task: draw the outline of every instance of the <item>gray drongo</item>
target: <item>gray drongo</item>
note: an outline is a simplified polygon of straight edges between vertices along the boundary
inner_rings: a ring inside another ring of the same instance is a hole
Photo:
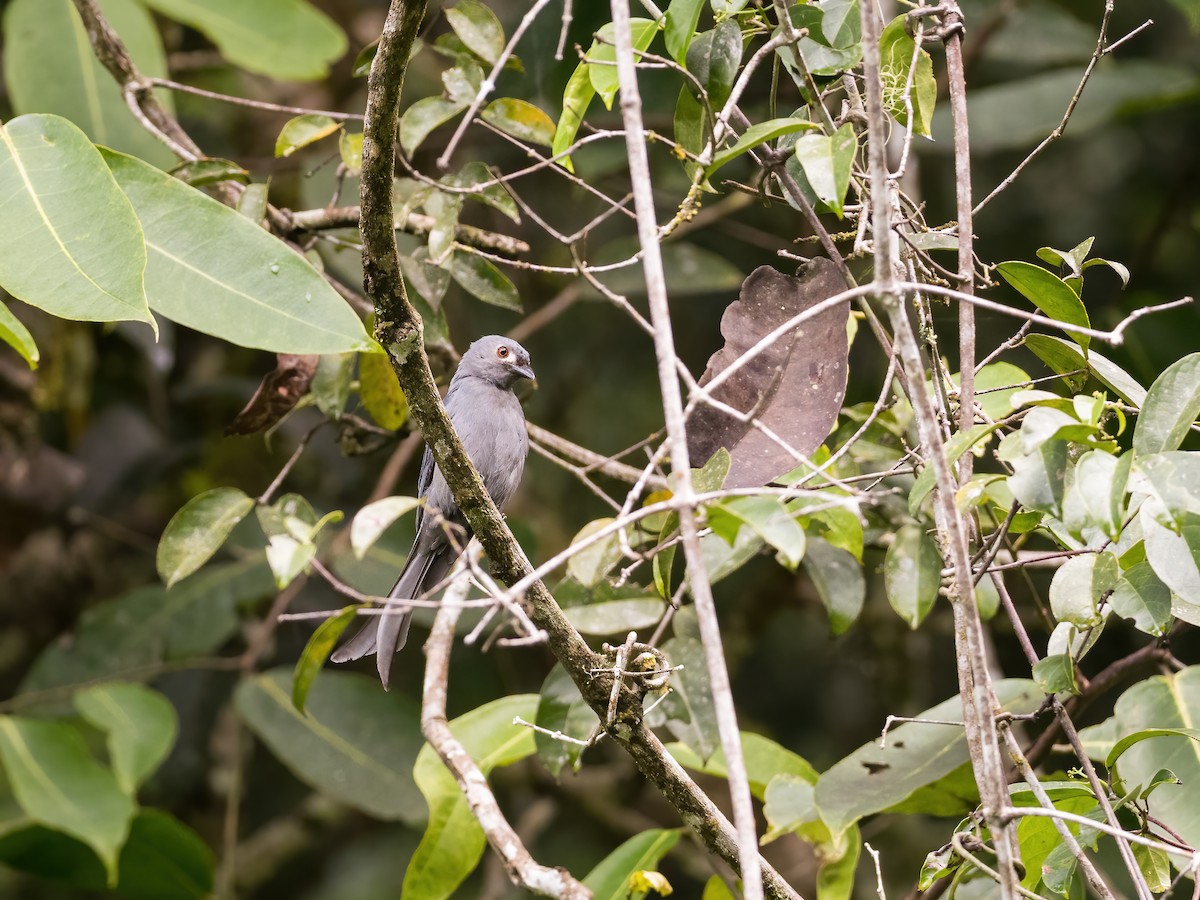
[[[497,506],[503,506],[520,482],[529,444],[522,407],[512,389],[520,379],[534,379],[528,352],[515,341],[496,335],[476,339],[463,356],[444,400],[449,417],[468,455]],[[388,597],[395,599],[414,599],[435,590],[448,573],[458,554],[446,531],[449,526],[462,530],[455,541],[461,549],[471,532],[427,446],[419,475],[418,494],[426,502],[417,512],[415,540],[406,563]],[[412,611],[397,604],[394,612],[371,617],[358,633],[334,652],[331,659],[338,664],[376,653],[378,673],[385,688],[389,686],[390,670],[394,654],[406,642]]]

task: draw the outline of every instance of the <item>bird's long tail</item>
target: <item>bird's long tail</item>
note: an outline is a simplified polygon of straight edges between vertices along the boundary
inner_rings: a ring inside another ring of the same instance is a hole
[[[394,654],[405,645],[412,617],[411,607],[370,618],[354,636],[331,655],[332,662],[341,663],[359,659],[374,653],[377,657],[377,668],[384,687],[389,688],[390,672]],[[394,599],[413,599],[433,587],[446,576],[454,560],[452,547],[444,545],[430,551],[423,551],[416,545],[389,596]]]

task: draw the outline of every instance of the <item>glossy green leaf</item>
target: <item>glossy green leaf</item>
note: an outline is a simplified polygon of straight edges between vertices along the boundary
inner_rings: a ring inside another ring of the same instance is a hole
[[[539,727],[564,735],[577,741],[587,740],[599,724],[598,718],[580,694],[578,688],[560,664],[555,664],[541,686],[535,722]],[[553,777],[558,778],[564,766],[569,765],[576,770],[583,747],[572,741],[564,741],[550,734],[535,732],[535,741],[538,757]]]
[[[1057,621],[1068,622],[1081,628],[1093,627],[1101,622],[1099,603],[1115,588],[1119,569],[1115,555],[1111,551],[1071,557],[1055,572],[1049,591],[1051,609]]]
[[[526,101],[516,98],[499,98],[489,103],[481,112],[481,118],[508,134],[520,140],[547,147],[552,145],[555,133],[555,123],[542,109]]]
[[[886,745],[882,748],[877,741],[871,741],[837,763],[821,775],[817,782],[816,799],[822,817],[835,836],[863,817],[900,804],[920,789],[962,767],[969,759],[964,728],[956,725],[932,725],[915,722],[901,724],[889,730]],[[1040,705],[1043,696],[1031,680],[1003,679],[994,683],[997,697],[1005,710],[1019,714],[1031,712]],[[919,714],[916,718],[949,721],[961,721],[961,702],[957,696]]]
[[[717,153],[705,173],[706,177],[711,177],[714,172],[738,157],[764,143],[782,136],[806,129],[817,128],[813,123],[793,118],[777,118],[755,124],[746,130],[734,145]]]
[[[1147,509],[1148,514],[1154,514],[1160,522],[1174,529],[1182,527],[1189,514],[1200,515],[1200,453],[1177,451],[1168,451],[1137,458],[1136,469],[1139,475],[1138,490],[1147,490],[1160,502],[1163,515],[1154,506]]]
[[[235,527],[254,508],[254,501],[238,488],[222,487],[207,491],[194,497],[175,513],[165,529],[159,543],[157,553],[157,572],[168,588],[197,570],[215,554]]]
[[[614,24],[608,23],[601,27],[597,33],[597,37],[585,56],[589,63],[587,69],[592,86],[607,108],[611,110],[619,85],[616,63]],[[658,23],[647,19],[631,18],[630,23],[633,48],[636,60],[639,53],[647,49],[658,31]]]
[[[664,40],[668,52],[680,65],[685,62],[688,49],[695,36],[701,10],[705,4],[705,0],[672,0],[665,13]]]
[[[1130,619],[1139,630],[1157,637],[1165,634],[1172,615],[1172,599],[1170,589],[1158,578],[1149,562],[1141,561],[1119,575],[1117,584],[1109,600],[1115,614],[1123,618]]]
[[[589,590],[572,579],[565,579],[554,591],[568,621],[584,635],[623,635],[629,631],[653,627],[661,617],[663,610],[663,599],[651,588],[628,583],[616,589],[602,580]]]
[[[622,554],[617,532],[613,533],[576,552],[568,561],[567,568],[568,574],[581,584],[589,588],[596,587],[622,558]],[[572,544],[578,543],[616,521],[610,517],[595,520],[584,526],[572,540]]]
[[[287,157],[300,149],[338,132],[342,127],[339,122],[328,116],[317,114],[303,114],[290,119],[282,128],[276,140],[274,152],[276,158]]]
[[[841,218],[845,196],[848,190],[852,165],[857,151],[857,139],[852,123],[846,123],[830,136],[819,134],[802,135],[796,142],[795,153],[806,176],[817,197],[824,202]]]
[[[460,0],[452,7],[447,7],[444,11],[447,20],[457,35],[469,50],[484,61],[493,65],[498,61],[505,45],[505,36],[500,22],[491,9],[477,0]]]
[[[807,760],[765,736],[743,731],[741,737],[743,757],[752,795],[761,801],[767,797],[770,784],[779,776],[788,776],[810,784],[816,784],[818,773]],[[683,744],[671,743],[666,747],[679,763],[690,769],[723,778],[727,778],[727,768],[723,750],[718,747],[710,759],[703,760],[697,756],[691,748]]]
[[[788,509],[778,498],[766,496],[751,497],[736,497],[711,503],[706,509],[707,523],[732,546],[736,543],[737,534],[742,526],[748,527],[767,543],[778,551],[780,562],[793,571],[803,557],[806,541],[804,532]]]
[[[6,7],[3,24],[4,46],[4,79],[15,114],[48,113],[64,116],[82,129],[93,142],[138,156],[163,167],[173,164],[175,156],[133,116],[116,81],[95,57],[80,18],[71,0],[14,0]],[[166,59],[158,29],[147,10],[134,0],[101,0],[100,8],[142,74],[152,77],[169,77]],[[174,109],[170,92],[158,91],[155,96],[169,111]]]
[[[1001,277],[1035,305],[1046,316],[1064,324],[1090,327],[1090,320],[1082,301],[1062,279],[1042,267],[1020,261],[1011,261],[998,264],[996,268]],[[1069,331],[1069,336],[1086,351],[1090,342],[1090,337]]]
[[[831,629],[835,635],[843,633],[856,621],[862,609],[866,593],[866,585],[861,565],[852,554],[819,538],[810,538],[807,543],[804,566],[825,606],[830,619]]]
[[[171,170],[172,175],[190,186],[201,187],[229,181],[245,184],[250,183],[250,173],[238,164],[224,159],[205,158],[185,163]]]
[[[76,693],[73,700],[76,709],[85,720],[106,734],[109,760],[120,789],[133,798],[138,788],[162,763],[173,746],[179,727],[174,707],[162,694],[135,683],[108,682]]]
[[[115,778],[90,755],[80,734],[66,723],[0,716],[0,757],[15,797],[25,814],[34,822],[65,833],[82,841],[94,850],[106,867],[108,887],[116,886],[118,854],[127,837],[136,808],[134,802],[121,790]]]
[[[1100,450],[1086,452],[1078,461],[1074,470],[1074,476],[1063,500],[1063,516],[1065,524],[1074,534],[1081,535],[1088,529],[1095,529],[1113,541],[1118,538],[1124,522],[1126,488],[1133,461],[1133,454],[1127,453],[1117,457]]]
[[[363,406],[380,427],[394,431],[403,426],[408,416],[408,404],[389,357],[381,354],[365,354],[359,357],[359,393]]]
[[[1059,338],[1045,335],[1031,334],[1024,339],[1024,344],[1053,370],[1064,377],[1073,390],[1081,389],[1087,378],[1087,372],[1130,404],[1140,408],[1145,401],[1146,390],[1125,371],[1093,350],[1089,348],[1086,359],[1075,344]],[[1086,373],[1082,376],[1070,374],[1082,370]]]
[[[722,21],[712,30],[696,36],[686,53],[686,68],[703,87],[710,107],[715,115],[722,110],[731,93],[737,74],[743,51],[743,41],[740,28],[736,20],[730,18]],[[690,81],[685,83],[685,89],[695,90]]]
[[[296,776],[312,788],[380,819],[416,824],[423,818],[419,796],[411,774],[420,746],[419,710],[415,702],[401,693],[380,691],[378,679],[352,673],[329,671],[311,685],[304,714],[295,708],[292,698],[292,671],[284,667],[240,681],[234,696],[236,709],[245,723]]]
[[[147,252],[146,289],[152,309],[178,323],[242,346],[287,353],[314,354],[357,350],[381,353],[381,348],[369,338],[358,315],[305,259],[250,220],[198,191],[136,159],[104,150],[103,156],[121,188],[129,198],[145,231]]]
[[[1067,464],[1068,442],[1061,440],[1045,441],[1035,452],[1028,454],[1019,453],[1011,462],[1014,472],[1006,481],[1013,496],[1028,509],[1051,513],[1056,516],[1060,513],[1064,495]]]
[[[654,829],[643,832],[628,839],[590,871],[582,883],[592,891],[595,900],[626,900],[630,895],[630,885],[635,873],[645,870],[653,870],[678,841],[681,833],[681,829]]]
[[[137,218],[93,145],[74,123],[54,115],[24,115],[0,125],[0,190],[6,199],[0,223],[0,285],[15,297],[59,317],[87,321],[151,321],[142,276],[147,256]],[[95,228],[98,220],[104,221],[104,229]]]
[[[465,199],[463,195],[439,191],[435,191],[426,199],[425,206],[426,211],[434,220],[428,234],[427,250],[430,262],[437,266],[444,266],[453,251],[459,219]]]
[[[588,63],[581,62],[570,77],[564,90],[562,110],[556,128],[551,148],[553,156],[557,157],[573,145],[584,116],[596,92],[590,77]],[[563,156],[558,160],[568,171],[575,172],[569,156]]]
[[[468,162],[459,172],[444,177],[440,182],[463,189],[472,189],[479,185],[487,185],[469,195],[474,199],[487,205],[500,212],[518,225],[521,221],[520,211],[513,197],[503,184],[487,184],[496,180],[496,175],[480,161]],[[553,132],[553,123],[550,123],[551,135]]]
[[[806,73],[818,76],[831,76],[854,67],[861,61],[860,32],[854,24],[859,19],[858,6],[851,0],[827,0],[819,6],[811,4],[797,4],[792,6],[789,12],[794,28],[802,32],[795,46],[781,46],[776,52],[795,83],[803,91],[807,90]],[[829,19],[829,32],[837,38],[839,45],[832,45],[825,29],[827,15]],[[773,35],[781,34],[778,27]]]
[[[972,425],[969,429],[955,433],[945,445],[945,456],[948,466],[953,467],[962,455],[973,448],[997,429],[997,425],[988,424]],[[935,471],[931,464],[925,464],[921,470],[909,494],[908,505],[911,516],[916,516],[936,484]]]
[[[488,260],[474,254],[465,252],[456,252],[450,263],[450,272],[453,280],[475,297],[486,303],[516,312],[523,310],[519,294],[515,285],[500,269]]]
[[[1147,886],[1153,894],[1161,894],[1167,891],[1172,885],[1172,872],[1170,858],[1164,851],[1139,844],[1132,844],[1131,849],[1135,860]]]
[[[936,543],[923,526],[908,524],[899,529],[887,550],[883,568],[885,590],[890,606],[915,630],[932,609],[941,586],[942,558]]]
[[[345,34],[335,22],[306,0],[255,0],[251,3],[235,0],[142,0],[145,4],[163,15],[193,27],[211,40],[229,62],[248,71],[284,80],[316,80],[326,76],[330,64],[346,52],[348,42]]]
[[[2,303],[0,303],[0,341],[4,342],[17,351],[20,356],[29,364],[30,368],[35,369],[40,359],[40,353],[32,336],[21,321]]]
[[[909,107],[912,114],[912,129],[914,134],[926,137],[931,136],[931,124],[937,97],[937,89],[930,55],[926,50],[917,47],[914,40],[906,31],[905,15],[899,15],[885,27],[880,39],[881,73],[884,106],[903,127],[909,125]]]
[[[402,149],[406,156],[411,156],[433,130],[451,120],[467,108],[467,102],[448,100],[439,96],[422,98],[410,106],[401,117],[399,128],[399,136]]]
[[[1079,688],[1076,678],[1074,662],[1068,654],[1054,654],[1039,660],[1032,668],[1033,677],[1040,690],[1047,694],[1056,694],[1060,693],[1079,694]]]
[[[1177,529],[1167,528],[1147,513],[1148,500],[1139,516],[1145,536],[1146,558],[1156,574],[1185,605],[1180,609],[1173,601],[1173,614],[1195,624],[1200,624],[1200,556],[1200,515],[1188,514]]]
[[[393,496],[383,498],[365,506],[355,515],[351,527],[351,545],[356,557],[361,560],[366,552],[391,525],[401,517],[419,506],[421,501],[414,497]]]
[[[403,896],[427,898],[449,897],[477,865],[483,853],[485,842],[483,831],[473,816],[459,785],[430,746],[426,744],[421,749],[412,773],[429,809],[428,824],[420,842],[409,863],[402,889]],[[486,777],[494,768],[509,765],[535,753],[532,729],[512,723],[515,716],[532,722],[536,714],[537,695],[509,695],[481,706],[453,720],[448,726]]]
[[[1160,374],[1147,393],[1133,438],[1133,449],[1142,456],[1178,449],[1200,414],[1200,353],[1193,353],[1175,362]]]
[[[309,692],[313,684],[343,632],[357,617],[361,604],[353,604],[342,609],[338,614],[323,621],[313,633],[297,661],[293,674],[292,703],[298,711],[304,714]]]

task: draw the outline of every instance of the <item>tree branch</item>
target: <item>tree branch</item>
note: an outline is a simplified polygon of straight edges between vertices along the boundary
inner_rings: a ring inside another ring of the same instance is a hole
[[[360,199],[365,289],[376,307],[376,336],[389,352],[415,421],[421,428],[439,468],[501,581],[512,584],[531,571],[528,562],[470,463],[442,405],[423,346],[421,321],[408,301],[402,279],[393,225],[392,182],[401,89],[410,51],[425,10],[425,0],[392,0],[368,81]],[[641,772],[650,779],[712,852],[739,869],[738,843],[731,825],[643,723],[640,696],[628,688],[621,690],[617,719],[609,726],[609,733],[626,749]],[[605,667],[603,658],[593,653],[540,581],[533,582],[526,592],[532,621],[548,634],[548,646],[601,718],[607,710],[611,676],[592,672]],[[771,898],[798,898],[794,890],[772,869],[764,864],[764,878]]]
[[[290,236],[303,232],[312,232],[344,228],[358,228],[360,223],[360,206],[348,206],[284,212],[291,226],[284,232]],[[530,252],[530,246],[525,241],[511,236],[484,230],[470,225],[458,224],[455,228],[455,239],[460,243],[480,248],[493,250],[514,256]],[[412,212],[403,219],[395,223],[396,230],[422,237],[427,236],[435,226],[434,217]]]

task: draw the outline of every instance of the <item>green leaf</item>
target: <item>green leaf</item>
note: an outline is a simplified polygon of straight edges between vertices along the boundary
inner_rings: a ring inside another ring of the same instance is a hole
[[[1062,279],[1041,267],[1021,261],[1002,262],[995,268],[1001,277],[1029,300],[1048,317],[1068,325],[1090,327],[1090,320],[1082,301]],[[1069,336],[1086,351],[1090,342],[1090,337],[1073,332],[1068,332]]]
[[[1057,621],[1071,623],[1083,629],[1100,624],[1102,618],[1098,608],[1099,604],[1116,585],[1119,568],[1115,554],[1107,551],[1068,558],[1055,573],[1049,591],[1051,609]]]
[[[178,323],[241,346],[295,354],[335,353],[353,350],[381,352],[381,348],[368,337],[357,314],[305,259],[242,215],[151,166],[130,157],[102,150],[106,162],[145,228],[147,250],[146,289],[153,310]]]
[[[913,38],[905,31],[905,15],[899,15],[886,26],[880,38],[881,72],[884,105],[901,126],[907,126],[909,113],[905,101],[906,87],[911,76],[911,89],[907,90],[913,118],[912,129],[915,135],[931,137],[931,123],[937,96],[937,90],[930,54],[922,48],[918,49]]]
[[[399,136],[402,149],[406,156],[411,156],[433,130],[451,120],[466,109],[468,104],[464,102],[449,100],[439,96],[422,98],[410,106],[401,117],[399,128]]]
[[[1167,891],[1172,886],[1172,875],[1170,859],[1164,851],[1139,844],[1132,844],[1131,848],[1135,860],[1151,892],[1155,894],[1160,894]]]
[[[175,709],[162,694],[135,683],[110,682],[93,687],[75,694],[73,702],[80,715],[91,724],[106,733],[109,759],[120,789],[133,798],[137,790],[165,759],[175,741],[178,725]]]
[[[1030,334],[1024,340],[1024,344],[1054,371],[1063,376],[1072,390],[1080,390],[1088,376],[1066,375],[1079,370],[1090,371],[1091,375],[1127,402],[1140,408],[1145,401],[1146,391],[1139,383],[1118,366],[1089,348],[1086,358],[1074,344],[1062,339],[1046,335]]]
[[[817,781],[816,798],[821,817],[836,836],[865,816],[896,806],[924,787],[955,771],[970,760],[963,726],[914,723],[902,724],[889,730],[885,748],[875,741],[866,744],[823,773]],[[1042,702],[1042,695],[1031,680],[1003,678],[994,684],[997,697],[1005,710],[1018,714],[1031,713]],[[920,714],[916,718],[961,722],[961,701],[956,696]]]
[[[339,131],[342,127],[339,122],[328,116],[317,114],[304,114],[290,119],[282,128],[276,140],[274,152],[276,158],[288,157],[299,149],[314,143]]]
[[[521,221],[519,208],[504,184],[491,184],[469,195],[474,199],[487,205],[500,212],[518,225]],[[473,189],[477,186],[495,181],[495,174],[482,162],[469,162],[458,172],[444,177],[441,181],[449,185],[463,189]],[[440,296],[429,302],[440,301]],[[552,134],[553,128],[552,122],[550,126]]]
[[[832,630],[835,635],[844,633],[856,621],[862,610],[866,592],[866,586],[861,565],[852,554],[819,538],[810,538],[807,543],[804,566],[829,615]]]
[[[6,199],[0,223],[0,285],[15,297],[62,318],[90,321],[132,320],[153,323],[147,305],[142,273],[147,255],[136,216],[90,141],[73,123],[54,115],[25,115],[0,125],[0,191]]]
[[[955,433],[945,445],[945,455],[948,466],[953,467],[961,456],[974,447],[998,428],[996,424],[972,425],[969,429]],[[932,491],[936,483],[934,467],[930,464],[925,464],[914,483],[909,495],[908,506],[911,515],[917,516],[925,500]]]
[[[775,50],[796,84],[802,91],[807,91],[805,72],[818,76],[831,76],[853,68],[861,61],[860,30],[856,24],[859,18],[857,3],[842,0],[828,0],[820,6],[798,4],[791,7],[789,13],[794,29],[806,31],[794,47],[784,46]],[[839,41],[846,40],[841,46],[832,46],[826,32],[826,20],[829,16],[829,33],[834,34]],[[780,35],[781,29],[777,28],[772,36]]]
[[[722,21],[712,30],[696,36],[686,54],[686,68],[703,87],[708,100],[709,108],[718,113],[722,110],[731,93],[743,52],[743,41],[740,28],[736,20],[730,18]],[[685,81],[685,89],[694,90],[694,84]]]
[[[1068,443],[1063,440],[1050,440],[1041,444],[1040,448],[1029,454],[1019,453],[1011,462],[1014,472],[1006,481],[1014,497],[1028,509],[1046,512],[1056,516],[1060,514],[1065,489]]]
[[[292,701],[292,671],[284,667],[240,681],[234,696],[236,709],[245,723],[296,776],[310,787],[379,819],[398,820],[412,825],[422,821],[421,803],[411,774],[420,746],[419,709],[414,701],[400,693],[380,691],[377,679],[347,672],[328,672],[311,686],[304,714],[297,710]]]
[[[207,491],[192,498],[170,520],[159,542],[156,561],[158,574],[168,588],[197,570],[212,557],[225,541],[234,528],[254,507],[254,500],[237,488],[222,487]]]
[[[712,162],[705,171],[705,177],[711,177],[713,173],[734,159],[770,140],[805,129],[818,128],[814,123],[792,118],[777,118],[755,124],[746,130],[734,145],[716,154]]]
[[[1200,515],[1188,514],[1177,530],[1165,527],[1147,513],[1148,501],[1139,516],[1145,536],[1145,549],[1147,560],[1158,577],[1176,594],[1183,605],[1173,600],[1173,614],[1194,624],[1199,624],[1200,608]]]
[[[128,837],[120,852],[118,883],[121,896],[143,900],[207,900],[212,896],[214,860],[211,851],[195,832],[165,812],[143,808],[133,820]],[[30,824],[25,827],[7,831],[0,838],[0,860],[10,867],[88,892],[104,892],[109,879],[100,860],[88,846],[61,832]]]
[[[720,739],[709,672],[694,605],[680,609],[673,621],[674,635],[661,648],[671,666],[683,665],[683,669],[671,674],[669,684],[672,689],[657,708],[671,733],[697,755],[702,765],[708,762],[718,749]]]
[[[457,782],[428,743],[421,748],[412,773],[429,809],[428,824],[420,842],[409,863],[402,889],[402,896],[427,898],[449,897],[475,867],[483,853],[485,838]],[[512,723],[517,715],[531,722],[536,714],[537,695],[510,695],[481,706],[453,720],[448,727],[486,777],[494,768],[506,766],[535,753],[532,729]]]
[[[397,496],[383,498],[365,506],[355,515],[351,527],[351,545],[356,557],[361,560],[367,551],[398,518],[418,507],[422,501],[416,498]]]
[[[815,784],[819,777],[817,772],[807,760],[770,739],[755,733],[743,731],[741,737],[743,756],[751,791],[754,797],[761,801],[767,798],[770,786],[779,775],[794,778],[808,784]],[[710,759],[701,760],[690,747],[680,743],[672,743],[665,746],[671,754],[682,765],[693,770],[724,778],[728,777],[723,749],[718,748]]]
[[[652,589],[634,584],[626,584],[617,589],[602,580],[589,590],[568,577],[555,588],[555,594],[568,621],[580,632],[590,635],[609,635],[653,627],[661,617],[664,609],[662,598]]]
[[[321,412],[333,420],[341,417],[349,397],[354,370],[355,354],[351,353],[322,355],[310,387],[310,392]]]
[[[778,551],[780,562],[793,571],[804,555],[806,541],[804,532],[781,500],[768,496],[747,496],[712,502],[706,508],[707,523],[732,546],[736,543],[737,534],[742,526],[747,526],[767,543]]]
[[[846,837],[847,851],[836,860],[824,860],[818,872],[817,885],[817,900],[849,900],[853,894],[855,875],[862,848],[862,842],[857,826],[851,826]]]
[[[450,273],[453,280],[475,297],[486,303],[516,312],[523,311],[520,296],[514,284],[500,269],[484,258],[468,252],[456,252],[450,262]]]
[[[552,155],[557,156],[567,150],[575,141],[584,116],[596,92],[590,77],[588,63],[581,62],[570,77],[564,90],[562,111],[559,118],[551,147]],[[575,172],[570,157],[564,155],[559,161],[568,171]]]
[[[610,109],[619,87],[615,49],[615,29],[611,22],[601,27],[594,42],[585,57],[589,62],[588,73],[592,86],[603,102],[606,108]],[[631,18],[630,23],[633,48],[636,60],[639,53],[647,49],[658,31],[658,23],[647,19]]]
[[[311,81],[326,77],[330,65],[347,51],[347,37],[338,25],[306,0],[256,0],[252,3],[236,0],[142,0],[145,4],[161,14],[196,29],[210,39],[229,62],[248,71],[283,80]]]
[[[427,198],[425,204],[426,211],[434,220],[429,232],[427,248],[430,261],[437,266],[443,266],[452,252],[460,215],[465,199],[463,195],[437,191]]]
[[[548,147],[552,145],[555,133],[555,123],[544,111],[527,101],[516,98],[499,98],[489,103],[481,112],[481,118],[508,134],[520,140]]]
[[[1010,363],[1004,362],[995,362],[984,366],[975,376],[976,400],[990,419],[1000,419],[1006,417],[1012,410],[1010,400],[1017,391],[1022,389],[1031,378],[1024,370]],[[957,372],[951,379],[957,387],[960,383]]]
[[[915,630],[929,613],[936,601],[941,584],[942,558],[936,543],[923,526],[908,524],[899,529],[887,550],[883,568],[885,591],[891,607]]]
[[[702,895],[701,900],[736,900],[735,896],[719,875],[712,875],[707,882]],[[722,0],[716,0],[716,2],[722,2]]]
[[[592,588],[601,582],[622,557],[618,535],[615,532],[579,551],[568,560],[567,567],[568,574],[585,587]],[[578,543],[615,521],[612,517],[595,520],[584,526],[572,540],[572,544]]]
[[[408,416],[408,404],[389,357],[381,354],[365,354],[359,357],[359,394],[364,407],[378,425],[383,428],[394,431],[403,426]]]
[[[0,303],[0,339],[16,350],[32,369],[36,369],[40,354],[32,336],[21,321],[2,303]]]
[[[119,85],[95,57],[82,22],[71,0],[14,0],[6,7],[3,24],[4,46],[4,79],[15,114],[52,113],[72,120],[93,141],[140,157],[163,168],[174,163],[174,155],[142,126],[126,104]],[[166,59],[157,27],[147,9],[132,0],[102,0],[101,9],[142,74],[151,77],[169,77]],[[155,95],[168,111],[174,111],[170,92],[159,90]]]
[[[1165,787],[1154,792],[1149,805],[1153,815],[1180,836],[1185,843],[1195,847],[1200,839],[1200,806],[1195,801],[1194,785],[1200,784],[1200,734],[1195,724],[1200,722],[1200,666],[1189,666],[1181,671],[1150,677],[1133,685],[1116,701],[1113,718],[1104,724],[1115,743],[1107,747],[1087,744],[1089,753],[1104,760],[1110,771],[1119,763],[1120,779],[1127,785],[1149,785],[1164,768],[1169,768],[1182,782],[1182,787]],[[1093,741],[1097,730],[1088,728],[1082,734]]]
[[[689,46],[695,36],[701,10],[705,4],[703,0],[672,0],[665,13],[664,39],[668,53],[680,64],[684,64]]]
[[[681,829],[652,829],[629,838],[597,865],[583,880],[583,884],[592,891],[595,900],[626,900],[630,895],[629,885],[635,873],[644,870],[653,870],[678,841],[681,833]]]
[[[113,600],[104,601],[85,610],[75,626],[72,641],[53,643],[42,652],[21,684],[20,693],[40,692],[112,678],[142,678],[145,668],[164,662],[211,655],[239,629],[238,609],[272,593],[272,582],[266,564],[261,559],[209,566],[195,576],[169,590],[156,583],[139,588]],[[53,692],[47,700],[58,699]]]
[[[343,608],[338,614],[327,619],[314,631],[296,664],[293,674],[292,703],[299,712],[304,713],[308,695],[317,676],[332,652],[334,646],[348,625],[357,618],[357,613],[363,604],[353,604]]]
[[[17,802],[32,821],[75,837],[90,846],[104,863],[109,888],[116,887],[118,854],[129,833],[130,825],[136,810],[134,802],[121,790],[113,776],[90,756],[81,735],[65,723],[0,716],[0,757]]]
[[[339,154],[346,169],[352,175],[360,174],[362,167],[364,134],[360,133],[351,133],[343,131],[339,137]]]
[[[1084,454],[1076,464],[1073,479],[1063,500],[1063,512],[1064,522],[1074,535],[1082,535],[1086,529],[1095,528],[1112,541],[1118,540],[1125,518],[1125,494],[1134,455],[1130,452],[1117,457],[1100,450],[1093,450]]]
[[[1047,694],[1067,693],[1072,695],[1080,693],[1076,678],[1074,660],[1067,654],[1054,654],[1039,660],[1032,668],[1033,677],[1040,690]]]
[[[1165,515],[1159,515],[1158,510],[1152,507],[1148,509],[1148,514],[1154,514],[1162,524],[1174,529],[1182,527],[1189,514],[1200,514],[1200,453],[1176,451],[1169,451],[1138,458],[1137,470],[1141,478],[1138,482],[1138,491],[1146,490],[1160,502]]]
[[[535,722],[539,726],[552,732],[556,731],[576,740],[587,740],[599,723],[597,716],[583,698],[575,684],[560,664],[555,664],[541,686]],[[551,775],[557,780],[565,764],[576,770],[583,747],[576,743],[564,741],[542,732],[535,732],[535,743],[538,756]]]
[[[846,123],[831,136],[820,134],[803,135],[796,141],[795,154],[816,196],[842,218],[844,201],[849,185],[851,169],[857,150],[857,139],[852,123]]]
[[[269,187],[269,182],[248,184],[237,204],[237,212],[257,225],[262,225],[265,216],[268,203]]]
[[[170,174],[192,187],[201,187],[231,181],[243,184],[250,184],[250,173],[239,165],[228,160],[215,158],[204,158],[180,165],[171,170]]]
[[[486,62],[493,65],[498,61],[505,45],[505,35],[500,22],[492,10],[477,0],[458,0],[455,6],[446,8],[444,13],[450,25],[466,47],[477,56]]]
[[[1120,617],[1132,620],[1139,630],[1157,637],[1164,635],[1171,620],[1172,608],[1171,591],[1157,576],[1148,561],[1141,561],[1119,575],[1117,584],[1109,600],[1114,612]]]
[[[1175,362],[1158,376],[1147,393],[1133,438],[1133,449],[1141,456],[1178,449],[1200,413],[1200,353],[1193,353]]]

